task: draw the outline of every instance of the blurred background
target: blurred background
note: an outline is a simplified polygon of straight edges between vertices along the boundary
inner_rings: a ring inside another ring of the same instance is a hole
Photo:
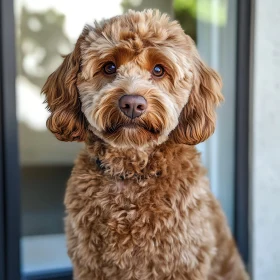
[[[61,56],[72,51],[75,43],[85,24],[124,13],[129,9],[140,10],[147,8],[155,8],[167,13],[174,19],[178,20],[187,34],[193,38],[203,59],[221,74],[224,83],[223,92],[226,101],[218,110],[218,120],[216,132],[209,140],[197,146],[208,170],[212,190],[221,203],[244,260],[254,279],[280,279],[280,259],[279,228],[273,229],[280,221],[279,191],[280,152],[276,134],[279,129],[278,105],[280,100],[279,87],[280,33],[280,2],[276,0],[143,0],[83,0],[77,1],[57,0],[16,0],[12,1],[0,0],[1,6],[1,100],[1,134],[0,204],[0,249],[2,241],[2,280],[33,279],[71,279],[71,264],[67,254],[63,225],[64,210],[63,199],[66,183],[70,175],[74,159],[84,144],[59,142],[46,128],[45,124],[48,114],[40,91],[47,78],[62,62]],[[0,276],[1,280],[1,255],[0,251]],[[15,69],[9,68],[14,61]]]

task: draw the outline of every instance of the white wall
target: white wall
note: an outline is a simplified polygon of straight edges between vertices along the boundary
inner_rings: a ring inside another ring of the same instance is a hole
[[[252,222],[251,226],[252,270],[254,280],[280,280],[280,0],[255,0],[255,8],[252,12],[254,17],[253,46],[254,50],[252,58],[253,73],[252,78],[251,103],[251,173],[251,216]]]

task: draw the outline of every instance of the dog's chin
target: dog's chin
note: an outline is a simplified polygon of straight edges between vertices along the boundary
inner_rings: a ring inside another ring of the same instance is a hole
[[[161,131],[157,130],[153,127],[149,128],[139,124],[131,123],[126,124],[119,124],[112,127],[108,127],[103,133],[103,139],[114,145],[120,147],[143,147],[153,145],[157,143],[161,135]]]

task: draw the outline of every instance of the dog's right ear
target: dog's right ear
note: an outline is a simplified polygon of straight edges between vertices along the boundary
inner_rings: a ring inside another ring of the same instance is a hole
[[[218,73],[203,62],[199,56],[194,42],[187,36],[188,44],[190,47],[190,51],[193,67],[192,71],[194,76],[193,86],[187,103],[181,113],[178,126],[170,133],[170,138],[177,143],[191,145],[195,145],[204,141],[210,137],[214,133],[215,127],[216,113],[215,111],[217,106],[224,100],[221,92],[222,82]]]
[[[58,140],[65,141],[84,141],[86,137],[86,120],[81,110],[81,103],[79,97],[77,86],[77,76],[80,70],[81,53],[80,48],[81,42],[83,39],[83,35],[81,35],[76,44],[73,52],[64,57],[64,60],[57,70],[50,75],[43,87],[42,91],[46,96],[45,102],[47,103],[47,107],[51,114],[47,121],[47,128],[55,135]]]

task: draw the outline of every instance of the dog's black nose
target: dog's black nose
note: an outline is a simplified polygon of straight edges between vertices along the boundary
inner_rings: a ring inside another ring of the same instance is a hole
[[[122,112],[128,117],[132,119],[139,117],[145,111],[147,107],[147,102],[145,98],[139,95],[123,95],[119,100],[119,107]]]

